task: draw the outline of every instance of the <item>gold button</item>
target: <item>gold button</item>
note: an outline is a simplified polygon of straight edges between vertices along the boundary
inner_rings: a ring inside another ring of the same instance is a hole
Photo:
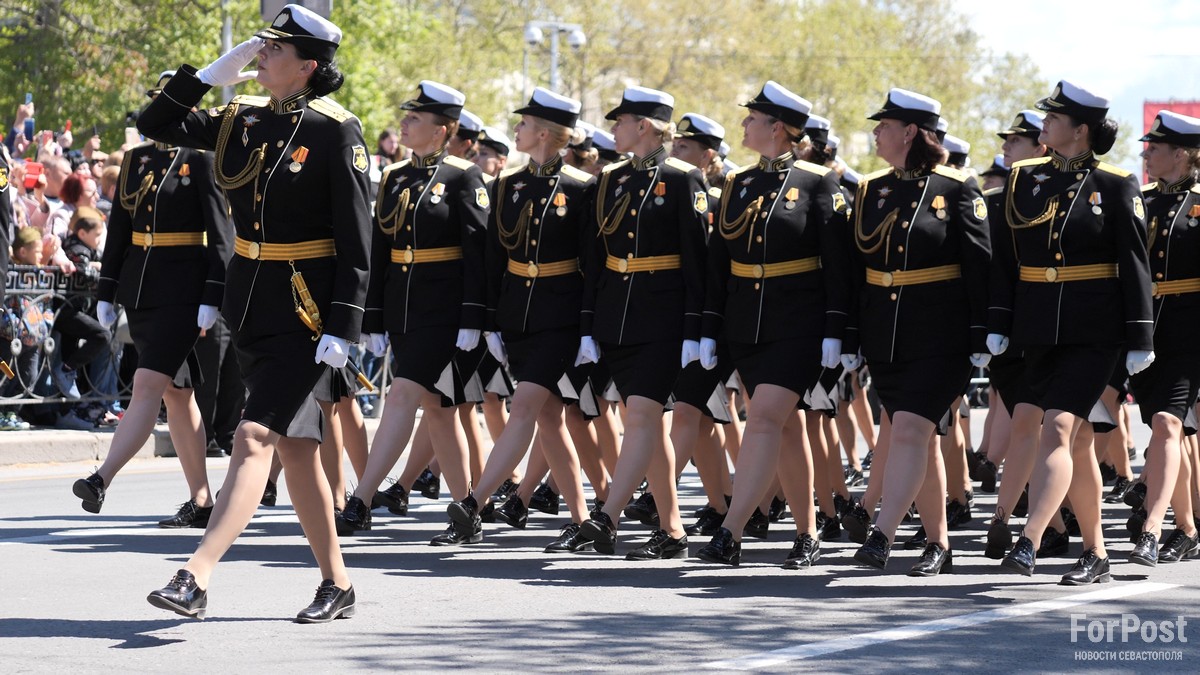
[[[1177,201],[1181,201],[1184,199],[1184,195],[1178,195],[1177,197]]]
[[[1158,257],[1160,258],[1164,258],[1165,256],[1165,251],[1159,251],[1158,253]]]
[[[1076,180],[1081,180],[1085,177],[1083,173],[1078,173],[1074,176]]]
[[[156,192],[158,186],[156,185],[152,185],[151,187],[151,191],[154,192]]]
[[[776,198],[778,193],[776,192],[772,192],[769,194],[769,198],[774,199]]]
[[[1168,217],[1174,217],[1175,215],[1175,211],[1171,211],[1167,213]]]
[[[622,279],[624,281],[628,281],[630,277],[627,275],[625,276],[623,276]]]
[[[911,223],[907,221],[903,221],[901,225],[902,229],[908,229]]]
[[[1054,232],[1052,235],[1053,240],[1054,239],[1058,239],[1059,238],[1059,234],[1058,232]]]
[[[631,209],[630,211],[630,215],[632,216],[636,216],[637,212],[636,209]]]
[[[754,289],[757,290],[758,290],[761,288],[761,284],[757,282],[754,285]]]
[[[644,196],[646,193],[645,189],[641,189],[640,191],[639,189],[639,196]]]
[[[765,219],[768,217],[768,213],[765,211],[764,211],[760,213],[760,219]]]
[[[281,140],[276,143],[277,148],[283,148],[285,145],[285,141]]]
[[[890,299],[893,301],[897,300],[898,296],[896,293],[891,293],[890,295]]]
[[[1163,236],[1167,236],[1169,233],[1170,232],[1166,229],[1164,229],[1161,231],[1161,235]]]
[[[763,241],[763,237],[761,235],[757,235],[755,238],[756,243],[760,243]]]
[[[293,115],[291,119],[292,123],[294,124],[298,123],[299,119],[299,116]]]
[[[915,202],[915,201],[911,203],[911,208],[915,208],[918,206],[918,202]]]
[[[1058,213],[1058,217],[1064,217],[1066,216],[1066,212],[1065,211],[1061,211]]]
[[[533,278],[537,278],[539,271],[538,265],[534,262],[528,262],[527,271],[528,276]]]
[[[540,201],[541,204],[545,204],[547,201],[547,199],[545,198],[541,198]]]
[[[627,233],[628,238],[631,239],[635,238],[635,236],[634,232],[631,231]]]
[[[150,225],[146,225],[145,228],[146,232],[150,232],[151,230],[151,229]]]
[[[620,259],[618,263],[618,272],[624,273],[628,271],[628,261],[625,259]]]
[[[922,178],[922,180],[918,181],[917,186],[919,188],[923,188],[925,184],[925,182]]]
[[[412,230],[412,226],[410,225],[406,225],[406,231],[410,231]]]
[[[256,194],[256,202],[261,202],[262,200],[262,195],[260,194]]]
[[[557,179],[555,178],[551,178],[549,182],[550,185],[553,186],[555,185]]]
[[[404,249],[403,255],[402,262],[409,264],[413,263],[414,259],[414,251],[410,248]]]
[[[538,218],[534,218],[533,220],[533,224],[536,225],[540,223],[540,219]]]
[[[148,232],[144,236],[145,246],[148,247],[153,246],[153,234]]]
[[[1073,198],[1075,197],[1075,193],[1074,191],[1070,191],[1067,193],[1067,197],[1069,198]]]
[[[903,252],[904,250],[904,249],[903,245],[899,245],[897,248],[898,252]]]
[[[532,239],[530,242],[531,246],[535,246],[537,245],[537,241],[536,239]]]
[[[634,258],[634,254],[632,253],[628,253],[627,255],[627,259],[631,260]]]
[[[1160,280],[1164,278],[1164,274],[1162,273],[1156,273],[1155,278]]]
[[[253,229],[258,230],[261,228],[260,223],[257,222],[253,224]]]
[[[894,275],[890,272],[883,272],[881,275],[881,282],[884,287],[891,287],[894,282]]]
[[[1055,253],[1055,260],[1062,260],[1062,254],[1060,253]]]
[[[171,151],[169,154],[169,158],[173,159],[176,155],[176,153],[175,151]]]
[[[165,176],[167,174],[167,170],[166,169],[162,169],[161,172],[161,174]]]
[[[268,167],[264,169],[264,174],[269,174],[271,170],[270,167]]]
[[[409,204],[408,209],[409,210],[415,210],[415,204]]]
[[[530,287],[532,285],[532,281],[530,280],[526,280],[525,283],[526,287]]]
[[[1046,269],[1045,274],[1044,272],[1046,281],[1051,282],[1055,282],[1058,277],[1058,272],[1057,268],[1051,267]]]
[[[148,205],[147,208],[147,212],[152,212],[153,208],[152,205]]]
[[[256,242],[250,242],[248,246],[247,252],[250,259],[258,259],[261,251],[260,243]]]
[[[408,266],[404,265],[402,265],[401,270],[403,272],[407,272],[408,270]]]
[[[764,277],[765,270],[762,264],[755,264],[752,269],[752,274],[754,278],[759,279]]]
[[[431,176],[435,173],[435,169],[429,169],[427,172],[428,177],[429,176]]]
[[[783,174],[779,174],[778,178],[781,182],[782,181],[785,179],[785,175]]]

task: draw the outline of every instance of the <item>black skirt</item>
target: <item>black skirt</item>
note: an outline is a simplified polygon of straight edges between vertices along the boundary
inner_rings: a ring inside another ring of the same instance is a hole
[[[729,367],[721,364],[731,360],[726,349],[724,355],[719,353],[717,366],[710,370],[705,370],[697,360],[681,370],[674,386],[671,403],[683,403],[696,408],[717,423],[726,424],[730,422],[726,405],[727,394],[724,383],[728,377]]]
[[[1122,353],[1116,346],[1084,345],[1058,345],[1051,346],[1027,347],[1024,352],[1026,364],[1026,380],[1034,398],[1033,403],[1043,410],[1062,410],[1087,420],[1112,377]]]
[[[502,335],[507,351],[511,370],[518,383],[531,382],[554,392],[558,392],[560,380],[573,364],[578,350],[580,340],[577,328],[569,327],[532,333],[522,333],[505,331]]]
[[[769,384],[785,388],[801,397],[816,384],[821,373],[821,337],[801,337],[756,344],[730,342],[729,348],[734,364],[749,398],[753,400],[755,389],[762,384]]]
[[[357,381],[352,371],[347,367],[336,369],[330,367],[323,373],[314,390],[314,397],[319,402],[337,403],[344,398],[351,397],[358,388]]]
[[[1200,354],[1176,354],[1156,355],[1156,360],[1146,369],[1130,378],[1130,386],[1139,406],[1143,423],[1150,425],[1155,414],[1161,412],[1175,416],[1183,422],[1185,435],[1194,435],[1197,431],[1194,407],[1200,387]]]
[[[1010,418],[1014,412],[1016,405],[1023,403],[1037,406],[1037,402],[1027,383],[1025,359],[1020,355],[1007,353],[992,357],[988,367],[990,384],[998,392]]]
[[[184,304],[180,305],[168,305],[145,309],[125,308],[131,336],[138,353],[138,366],[172,377],[172,384],[178,388],[194,388],[204,380],[194,348],[200,334],[197,324],[198,305]]]
[[[601,344],[601,353],[622,400],[627,401],[630,396],[641,396],[666,406],[681,369],[681,341],[671,340],[629,345]]]
[[[393,357],[393,376],[415,382],[430,392],[442,396],[442,407],[449,407],[465,400],[465,380],[470,374],[463,375],[454,360],[458,350],[456,344],[458,329],[451,327],[436,327],[415,330],[404,333],[389,333]]]
[[[242,419],[258,423],[277,433],[290,438],[322,439],[322,416],[314,397],[314,390],[323,373],[329,369],[327,365],[314,362],[316,346],[312,339],[312,332],[296,332],[253,337],[241,332],[234,334],[238,357],[247,393]]]
[[[972,367],[967,354],[947,355],[902,362],[873,362],[869,364],[873,384],[882,406],[892,418],[898,412],[907,412],[921,417],[938,426],[962,392],[964,384],[969,381]]]

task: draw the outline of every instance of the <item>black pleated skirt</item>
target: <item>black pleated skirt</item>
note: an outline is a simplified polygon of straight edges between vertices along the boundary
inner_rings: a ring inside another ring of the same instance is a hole
[[[1034,399],[1032,403],[1044,410],[1062,410],[1087,420],[1112,378],[1122,353],[1116,346],[1082,345],[1058,345],[1054,346],[1027,347],[1024,352],[1026,364],[1026,380]]]
[[[801,397],[817,382],[822,370],[821,363],[821,337],[799,337],[758,344],[730,342],[729,349],[735,367],[747,394],[752,401],[756,387],[762,384],[775,385],[796,393]]]
[[[202,382],[202,374],[194,348],[200,334],[197,322],[198,305],[184,304],[141,309],[125,309],[131,336],[138,353],[138,366],[172,377],[173,385],[179,388],[194,388]]]
[[[642,396],[666,406],[681,369],[681,341],[672,340],[630,345],[618,345],[607,343],[601,345],[602,360],[606,363],[612,379],[622,399],[627,401],[630,396]]]
[[[449,407],[465,401],[466,379],[470,377],[469,373],[464,374],[454,360],[458,351],[456,344],[458,329],[453,327],[435,327],[414,330],[404,333],[390,333],[389,338],[393,356],[393,376],[415,382],[431,393],[441,395],[443,407]]]
[[[312,332],[296,332],[253,337],[243,332],[235,333],[235,343],[247,393],[242,419],[256,422],[286,437],[322,440],[322,416],[314,396],[314,389],[328,366],[314,362],[316,346],[312,339]]]
[[[872,382],[883,408],[892,416],[899,412],[907,412],[921,417],[938,426],[962,392],[965,383],[969,381],[972,368],[967,353],[899,362],[873,362],[868,364],[872,378]]]
[[[990,384],[998,392],[1005,407],[1011,417],[1017,404],[1023,403],[1037,405],[1033,392],[1029,388],[1026,376],[1026,363],[1019,351],[1011,354],[1006,352],[991,359],[988,366]]]
[[[561,379],[574,362],[580,342],[577,328],[570,327],[533,333],[504,332],[502,336],[507,350],[510,368],[517,383],[531,382],[554,392],[558,392]]]
[[[1156,353],[1156,360],[1146,369],[1130,378],[1131,389],[1138,402],[1142,419],[1149,426],[1154,415],[1161,412],[1175,416],[1183,422],[1185,435],[1194,435],[1197,431],[1194,407],[1200,387],[1200,354],[1169,353],[1160,355]]]

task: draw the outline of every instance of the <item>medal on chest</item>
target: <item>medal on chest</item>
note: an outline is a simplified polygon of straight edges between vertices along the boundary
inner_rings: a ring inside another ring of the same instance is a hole
[[[430,203],[435,205],[440,203],[442,201],[445,190],[445,184],[438,182],[430,190],[431,197],[430,198]]]
[[[785,195],[785,202],[784,206],[786,210],[791,210],[795,208],[796,202],[799,196],[799,190],[795,187],[791,187]]]
[[[946,201],[944,195],[936,195],[931,203],[932,208],[934,209],[936,218],[940,220],[946,220],[947,216],[946,208]]]
[[[1200,222],[1200,204],[1196,204],[1190,207],[1189,213],[1188,226],[1193,228],[1197,226],[1198,222]]]
[[[188,163],[183,163],[179,168],[180,183],[185,186],[189,185],[191,181],[190,176],[190,167]]]
[[[879,199],[877,203],[877,208],[882,209],[888,196],[891,194],[892,190],[890,187],[884,186],[878,190]]]
[[[1035,180],[1035,185],[1032,190],[1032,194],[1035,196],[1040,193],[1041,188],[1041,184],[1049,178],[1049,175],[1045,174],[1035,174],[1031,176]]]
[[[248,130],[261,121],[255,114],[244,115],[243,120],[244,129],[241,138],[244,147],[248,145],[249,141]]]
[[[291,156],[292,162],[290,163],[288,168],[291,173],[299,173],[302,169],[304,163],[308,157],[309,151],[305,146],[300,146],[297,150],[293,152]]]
[[[555,213],[560,218],[565,216],[567,212],[566,205],[567,201],[566,196],[560,192],[553,197],[552,203],[556,208]]]
[[[514,204],[519,202],[520,197],[520,191],[524,189],[528,185],[524,182],[518,182],[513,185],[514,192],[512,196],[512,201]]]
[[[1093,214],[1098,215],[1102,214],[1103,210],[1101,206],[1102,202],[1102,198],[1100,192],[1092,192],[1087,201],[1092,205],[1092,209]]]
[[[631,177],[627,174],[622,176],[618,180],[618,186],[614,192],[614,196],[619,197],[622,193],[624,189],[624,183]]]
[[[151,157],[147,155],[143,155],[143,156],[139,158],[139,165],[137,173],[140,175],[145,171],[147,164],[151,161]]]
[[[659,206],[662,206],[665,202],[666,186],[661,180],[654,186],[653,192],[655,195],[654,203]]]

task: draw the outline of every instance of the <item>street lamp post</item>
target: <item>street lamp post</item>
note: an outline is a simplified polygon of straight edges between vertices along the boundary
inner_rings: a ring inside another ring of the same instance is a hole
[[[576,51],[586,45],[587,38],[580,25],[553,21],[539,21],[535,20],[527,23],[524,30],[524,40],[526,47],[524,54],[524,80],[525,96],[529,95],[528,60],[528,48],[542,45],[547,31],[550,35],[550,77],[549,88],[557,93],[561,87],[561,83],[559,75],[559,47],[561,34],[566,34],[567,44]]]

